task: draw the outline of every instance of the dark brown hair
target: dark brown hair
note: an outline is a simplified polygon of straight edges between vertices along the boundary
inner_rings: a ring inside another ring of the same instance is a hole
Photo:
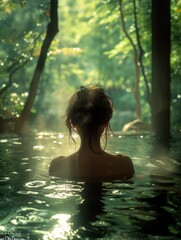
[[[96,142],[99,136],[98,132],[99,128],[105,124],[106,128],[106,137],[110,119],[111,119],[113,112],[113,108],[111,100],[105,93],[104,89],[100,87],[81,87],[70,97],[66,113],[66,125],[68,128],[71,137],[73,128],[78,126],[82,131],[84,135],[88,141],[90,148],[94,151],[93,147],[93,143]],[[107,136],[106,139],[107,142]]]

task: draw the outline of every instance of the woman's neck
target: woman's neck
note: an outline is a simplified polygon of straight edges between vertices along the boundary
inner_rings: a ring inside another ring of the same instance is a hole
[[[93,144],[91,146],[90,143],[86,140],[82,139],[84,140],[81,139],[81,143],[80,145],[79,152],[92,153],[102,153],[103,151],[100,143],[100,139],[99,139],[95,142],[91,143]]]

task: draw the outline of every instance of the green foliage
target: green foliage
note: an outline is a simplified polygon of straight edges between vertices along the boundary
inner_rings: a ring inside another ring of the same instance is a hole
[[[171,55],[171,71],[172,91],[172,98],[171,113],[172,119],[171,117],[173,129],[177,131],[177,127],[181,128],[181,116],[180,112],[181,106],[181,86],[180,82],[181,74],[181,64],[180,66],[181,60],[181,44],[180,46],[181,30],[180,28],[181,24],[181,1],[179,0],[172,0],[171,11],[172,18],[171,19],[171,27],[172,25],[171,31],[172,33],[171,38],[172,42]]]
[[[133,50],[121,27],[119,4],[118,0],[96,0],[92,1],[84,0],[67,0],[65,1],[59,1],[59,32],[54,40],[49,53],[36,100],[32,113],[31,120],[39,124],[38,127],[54,127],[54,130],[63,129],[62,117],[64,113],[67,101],[71,93],[81,85],[102,85],[113,99],[115,111],[115,116],[112,121],[112,125],[113,129],[120,130],[123,124],[134,119],[136,107],[133,95],[133,90],[135,86],[135,71]],[[9,88],[0,95],[0,114],[6,117],[10,115],[18,116],[25,102],[37,59],[45,36],[47,24],[49,20],[49,13],[50,1],[31,1],[13,0],[13,1],[0,1],[0,33],[1,37],[0,54],[0,89],[2,90],[12,80]],[[172,40],[171,68],[172,74],[172,125],[176,130],[180,125],[180,114],[181,88],[179,83],[181,74],[180,64],[181,56],[179,53],[180,46],[181,4],[181,0],[171,0]],[[140,39],[144,52],[143,59],[147,80],[151,88],[151,0],[136,0],[137,9],[138,25],[140,35]],[[131,37],[137,46],[133,13],[133,0],[122,0],[126,26]],[[151,118],[150,109],[146,99],[145,83],[140,70],[140,84],[139,86],[143,120],[149,123]],[[42,124],[42,118],[46,125]]]
[[[39,53],[41,45],[44,35],[48,18],[45,13],[48,6],[46,3],[31,3],[25,4],[26,1],[3,1],[5,4],[1,3],[2,9],[3,11],[0,12],[0,33],[1,37],[0,54],[0,78],[1,92],[4,88],[8,88],[1,96],[0,104],[1,104],[0,114],[6,116],[6,112],[8,111],[10,115],[18,116],[24,104],[26,97],[22,98],[28,91],[29,85],[32,75],[35,61]],[[12,93],[14,97],[12,99]]]

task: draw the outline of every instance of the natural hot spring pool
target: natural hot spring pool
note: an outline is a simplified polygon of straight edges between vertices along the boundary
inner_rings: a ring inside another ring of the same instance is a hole
[[[136,174],[133,180],[128,182],[122,182],[118,181],[110,183],[92,184],[77,182],[64,181],[56,179],[49,179],[48,174],[48,167],[51,159],[59,155],[64,155],[74,151],[74,145],[70,145],[68,139],[61,134],[54,134],[43,133],[32,136],[19,138],[15,135],[0,135],[0,239],[29,239],[34,240],[65,239],[122,239],[126,240],[133,239],[181,239],[181,158],[180,139],[173,140],[168,152],[159,149],[157,144],[153,144],[153,140],[150,136],[146,135],[124,136],[119,134],[109,139],[107,150],[116,153],[122,152],[131,156],[134,162]]]

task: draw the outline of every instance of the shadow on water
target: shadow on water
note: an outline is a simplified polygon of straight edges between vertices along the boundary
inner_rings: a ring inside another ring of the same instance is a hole
[[[90,238],[92,239],[104,237],[106,235],[107,231],[104,227],[94,225],[95,222],[100,220],[101,215],[105,214],[104,205],[104,195],[106,191],[104,187],[103,189],[102,183],[85,183],[83,190],[82,190],[81,194],[83,201],[78,207],[78,213],[71,217],[70,221],[73,223],[73,229],[74,231],[78,230],[77,234],[83,238]]]
[[[150,239],[150,236],[160,239],[178,239],[181,234],[179,230],[179,222],[177,222],[177,204],[181,199],[181,195],[176,197],[175,193],[168,190],[168,186],[173,187],[174,183],[171,184],[171,178],[163,178],[161,182],[159,177],[154,175],[150,176],[150,185],[154,186],[151,191],[150,188],[140,191],[133,182],[126,183],[122,182],[105,184],[99,183],[85,183],[84,187],[81,194],[83,200],[78,207],[78,212],[69,219],[72,225],[72,229],[74,233],[74,239],[113,239],[119,236],[125,239]]]
[[[173,205],[167,203],[169,195],[168,196],[168,191],[164,190],[160,190],[158,191],[154,191],[150,197],[139,197],[138,196],[137,201],[141,203],[144,203],[148,206],[140,209],[140,214],[144,215],[143,213],[145,212],[145,218],[141,219],[141,217],[140,217],[139,221],[137,217],[137,225],[141,226],[142,235],[143,234],[148,234],[152,236],[164,236],[171,239],[172,234],[171,231],[171,226],[173,226],[174,228],[175,222],[175,221],[172,214],[170,213],[169,213],[168,209],[170,206],[170,210],[174,211],[173,209]]]

